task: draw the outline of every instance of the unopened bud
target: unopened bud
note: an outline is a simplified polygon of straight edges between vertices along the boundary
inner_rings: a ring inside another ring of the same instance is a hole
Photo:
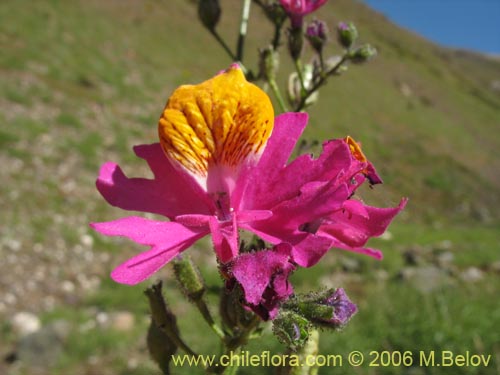
[[[326,23],[322,21],[318,20],[314,20],[307,26],[306,33],[306,37],[313,48],[319,53],[321,53],[323,47],[327,40],[328,33],[328,29]]]
[[[339,42],[340,42],[342,46],[346,48],[350,48],[354,43],[357,39],[358,35],[358,32],[355,26],[352,22],[347,23],[343,22],[339,23],[337,30]]]
[[[329,290],[319,295],[305,298],[301,300],[298,300],[297,307],[299,312],[310,321],[319,325],[331,328],[340,328],[346,324],[357,311],[357,307],[347,296],[343,288],[339,288],[335,290]]]
[[[221,12],[221,8],[218,0],[198,0],[198,14],[199,18],[205,27],[210,30],[213,31],[218,23],[220,18]]]
[[[180,285],[183,292],[191,301],[195,302],[201,299],[205,291],[205,283],[198,269],[188,255],[176,258],[173,262],[174,274]]]
[[[306,343],[309,337],[312,327],[309,321],[304,317],[292,311],[286,310],[281,310],[277,318],[273,319],[273,333],[279,340],[291,350],[295,351],[303,347]]]
[[[152,318],[150,324],[147,334],[147,345],[149,353],[151,357],[158,365],[163,373],[164,374],[169,374],[169,365],[172,359],[172,355],[176,353],[178,347],[174,341],[162,330],[158,327]]]
[[[145,290],[145,293],[148,298],[151,312],[151,321],[147,337],[147,341],[148,349],[153,360],[155,360],[164,373],[168,374],[168,368],[171,357],[176,351],[178,346],[177,344],[179,335],[179,330],[176,321],[175,315],[168,309],[162,293],[162,284],[161,281]]]
[[[259,51],[260,55],[260,73],[263,78],[267,81],[275,80],[277,71],[279,66],[279,55],[272,47],[268,47]]]
[[[352,62],[355,63],[362,63],[367,61],[374,57],[377,53],[377,50],[369,44],[366,44],[359,47],[352,52],[349,57]]]

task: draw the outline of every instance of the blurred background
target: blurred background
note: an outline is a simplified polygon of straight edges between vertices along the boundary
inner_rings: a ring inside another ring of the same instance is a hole
[[[232,63],[197,20],[195,1],[72,0],[2,0],[0,8],[0,374],[142,375],[159,373],[147,354],[145,335],[149,320],[147,302],[143,294],[150,281],[133,288],[113,283],[108,276],[113,267],[144,248],[123,239],[99,237],[88,228],[89,221],[109,221],[129,214],[108,206],[93,185],[101,162],[117,161],[129,176],[150,176],[146,166],[131,152],[132,145],[157,142],[156,123],[169,95],[180,84],[201,82]],[[359,1],[338,0],[329,2],[315,14],[334,30],[339,21],[355,21],[363,41],[375,45],[380,54],[365,66],[352,66],[342,77],[334,79],[320,93],[319,102],[309,110],[311,119],[304,138],[322,140],[350,135],[360,142],[386,183],[361,193],[365,203],[394,207],[402,196],[408,196],[411,202],[385,235],[369,244],[384,251],[383,262],[333,249],[317,267],[296,272],[293,278],[296,291],[307,291],[320,287],[344,287],[360,309],[345,331],[322,334],[321,353],[346,355],[351,351],[431,351],[450,350],[457,354],[474,353],[493,356],[489,367],[399,368],[342,367],[341,374],[500,374],[500,173],[500,56],[439,46],[397,25]],[[167,297],[188,342],[201,353],[212,353],[216,340],[177,291],[169,266],[156,275],[164,280]],[[272,31],[260,10],[253,7],[245,63],[252,68],[257,64],[257,48],[265,46]],[[201,267],[210,288],[221,285],[210,244],[205,240],[189,251]],[[225,0],[219,29],[230,45],[235,43],[241,2]],[[264,331],[265,345],[249,344],[250,353],[284,350],[268,329]],[[241,374],[272,374],[272,369],[241,368]],[[333,56],[341,52],[333,36],[325,52]],[[175,368],[174,374],[199,374],[201,369]],[[291,62],[282,52],[281,72],[290,72]],[[281,75],[280,84],[283,88],[288,77]],[[322,368],[319,374],[330,374],[332,369]]]

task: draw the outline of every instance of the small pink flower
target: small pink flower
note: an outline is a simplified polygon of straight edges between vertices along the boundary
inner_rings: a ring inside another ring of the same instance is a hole
[[[327,0],[280,0],[281,4],[289,16],[292,24],[293,28],[301,27],[303,23],[304,16],[308,14],[313,12],[327,2]]]
[[[134,147],[135,154],[147,161],[154,175],[153,179],[127,178],[118,165],[109,162],[102,165],[96,185],[99,191],[110,204],[126,210],[148,212],[165,216],[169,221],[154,220],[133,216],[107,222],[90,224],[99,233],[111,236],[125,236],[140,244],[150,246],[148,250],[130,259],[116,268],[111,275],[115,281],[126,284],[135,284],[146,279],[177,255],[206,235],[211,234],[216,254],[221,263],[230,263],[238,254],[238,229],[249,230],[274,245],[285,243],[291,246],[289,258],[296,264],[306,267],[314,265],[333,246],[381,258],[380,251],[363,247],[370,237],[382,234],[393,218],[404,206],[407,200],[402,200],[398,207],[382,209],[368,206],[349,198],[366,179],[373,183],[381,182],[373,167],[365,158],[357,144],[349,138],[325,142],[321,156],[316,159],[304,154],[288,164],[289,157],[307,122],[307,115],[303,113],[286,113],[274,119],[270,100],[261,90],[246,81],[240,69],[234,66],[200,85],[179,87],[169,100],[160,120],[159,129],[161,143]]]
[[[245,300],[244,304],[250,309],[260,316],[264,320],[274,319],[278,312],[279,307],[282,302],[288,299],[293,292],[293,288],[291,284],[288,280],[289,275],[296,269],[291,260],[291,245],[283,243],[274,247],[273,249],[241,254],[225,267],[228,280],[227,285],[229,289],[233,288],[235,283],[241,286],[243,291]]]

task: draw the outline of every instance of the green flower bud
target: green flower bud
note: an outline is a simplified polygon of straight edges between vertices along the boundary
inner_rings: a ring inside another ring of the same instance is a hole
[[[210,30],[213,31],[218,23],[220,18],[221,12],[220,3],[219,5],[219,0],[198,0],[198,14],[199,18],[205,27]]]
[[[149,352],[152,358],[160,367],[164,374],[169,374],[169,364],[171,359],[171,355],[177,351],[177,342],[179,335],[179,330],[177,325],[175,316],[166,305],[162,292],[162,283],[161,281],[145,290],[145,293],[148,298],[151,312],[151,321],[147,336],[147,344]]]
[[[260,60],[259,64],[261,77],[262,77],[267,81],[275,80],[277,71],[279,66],[279,55],[273,48],[269,46],[269,47],[263,49],[259,51],[260,55]]]
[[[291,350],[296,351],[303,347],[306,343],[309,337],[311,329],[312,328],[310,322],[302,316],[290,310],[281,310],[278,316],[273,321],[273,332],[278,339]]]
[[[173,262],[174,273],[176,278],[179,283],[184,294],[193,302],[195,302],[201,299],[205,291],[205,283],[198,269],[189,256],[184,256],[180,257],[177,257]]]
[[[152,318],[150,324],[147,334],[147,345],[150,356],[158,365],[163,373],[164,374],[169,374],[169,365],[172,359],[172,355],[176,353],[178,347],[175,342],[168,337],[168,335],[157,326]]]
[[[302,315],[316,325],[329,328],[340,328],[346,325],[349,320],[357,311],[357,307],[349,298],[346,294],[343,288],[328,290],[322,293],[309,295],[302,298],[297,298],[294,302],[296,310]]]
[[[374,57],[377,53],[377,50],[369,44],[365,44],[357,48],[349,55],[349,59],[354,63],[363,63],[369,60]]]
[[[339,42],[340,42],[342,46],[346,48],[350,48],[355,42],[356,41],[358,36],[358,32],[355,26],[352,22],[347,23],[343,22],[339,23],[337,30]]]

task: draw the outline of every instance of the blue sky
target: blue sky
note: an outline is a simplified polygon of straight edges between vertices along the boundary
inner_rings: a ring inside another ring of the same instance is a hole
[[[445,46],[462,48],[489,53],[500,54],[500,0],[363,0],[368,5],[385,15],[395,23],[413,31],[437,43]]]

